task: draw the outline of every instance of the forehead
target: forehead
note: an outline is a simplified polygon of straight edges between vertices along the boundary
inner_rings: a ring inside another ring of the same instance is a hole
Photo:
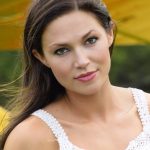
[[[43,34],[43,38],[44,40],[48,38],[51,40],[55,39],[59,40],[59,38],[64,38],[68,39],[72,37],[72,36],[74,37],[78,36],[77,37],[84,34],[90,30],[94,29],[95,30],[100,30],[102,27],[94,14],[88,12],[80,11],[74,11],[67,14],[61,16],[56,19],[48,24]]]

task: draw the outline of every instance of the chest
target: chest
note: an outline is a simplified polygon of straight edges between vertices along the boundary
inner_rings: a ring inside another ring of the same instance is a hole
[[[94,124],[94,123],[86,125],[80,125],[68,126],[70,125],[65,126],[65,130],[66,130],[68,137],[69,135],[69,140],[75,145],[81,148],[88,150],[98,150],[102,149],[107,150],[125,150],[127,147],[130,141],[131,141],[137,137],[141,132],[142,130],[142,126],[140,120],[136,119],[133,119],[135,120],[119,123],[113,124],[113,123],[108,125],[104,124]]]

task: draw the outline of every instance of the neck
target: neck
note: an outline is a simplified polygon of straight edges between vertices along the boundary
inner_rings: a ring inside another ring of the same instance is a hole
[[[64,101],[67,103],[69,111],[79,117],[83,118],[87,120],[92,120],[97,118],[101,118],[103,120],[109,120],[113,117],[111,116],[119,113],[122,112],[132,105],[131,101],[129,104],[127,101],[123,101],[121,97],[123,97],[123,95],[121,95],[123,90],[119,88],[112,86],[109,82],[101,88],[99,92],[98,92],[93,95],[80,95],[72,92],[68,92],[67,95],[67,101]]]

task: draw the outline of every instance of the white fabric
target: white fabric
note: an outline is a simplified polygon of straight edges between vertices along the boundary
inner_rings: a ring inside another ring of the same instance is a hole
[[[124,150],[150,150],[150,115],[148,109],[148,105],[143,91],[141,90],[130,88],[132,92],[136,105],[138,110],[140,119],[143,126],[143,131],[134,139],[130,142],[129,143],[128,147]],[[59,144],[60,150],[84,150],[72,144],[68,137],[64,131],[64,130],[60,124],[53,115],[41,109],[37,110],[32,115],[39,117],[42,120],[49,126],[57,140]]]

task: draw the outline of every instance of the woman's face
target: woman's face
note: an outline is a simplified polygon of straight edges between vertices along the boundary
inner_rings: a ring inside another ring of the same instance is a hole
[[[58,81],[68,91],[86,95],[93,94],[99,91],[104,84],[108,81],[108,76],[110,68],[110,59],[109,48],[113,41],[113,35],[111,30],[108,34],[104,29],[97,20],[93,14],[81,11],[74,11],[59,17],[48,25],[44,32],[42,36],[42,44],[44,56],[36,55],[44,64],[50,68]]]

